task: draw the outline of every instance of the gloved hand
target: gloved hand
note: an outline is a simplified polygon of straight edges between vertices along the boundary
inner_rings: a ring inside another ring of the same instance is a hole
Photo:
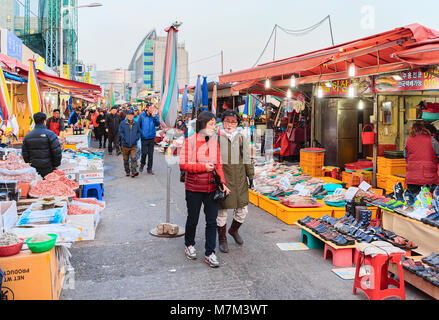
[[[249,189],[252,189],[254,187],[253,183],[253,179],[248,178],[250,179],[248,179],[249,183]]]

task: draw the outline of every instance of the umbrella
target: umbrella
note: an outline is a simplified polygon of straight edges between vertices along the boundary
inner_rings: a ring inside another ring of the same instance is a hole
[[[183,115],[187,113],[188,113],[188,98],[187,89],[187,85],[185,85],[185,88],[183,93],[182,102],[182,113]]]
[[[41,112],[43,104],[40,88],[38,82],[36,69],[34,60],[30,60],[30,65],[28,79],[27,93],[29,109],[32,118],[36,112]]]
[[[201,107],[201,111],[205,111],[208,110],[208,90],[207,81],[207,77],[203,77],[202,92]]]
[[[200,79],[200,75],[198,75],[197,81],[194,93],[193,109],[193,113],[197,111],[200,107],[202,103],[201,98],[202,100],[202,95]]]
[[[7,88],[6,83],[2,69],[0,68],[0,106],[1,116],[6,123],[7,123],[11,114],[11,103],[9,93]]]
[[[212,107],[211,109],[213,114],[216,115],[217,113],[217,84],[215,83],[214,85],[212,97]]]
[[[168,34],[165,55],[165,59],[161,93],[161,99],[159,107],[160,117],[161,122],[169,127],[173,127],[177,118],[178,106],[178,94],[179,96],[177,78],[177,31],[178,33],[177,26],[173,25],[165,30]]]

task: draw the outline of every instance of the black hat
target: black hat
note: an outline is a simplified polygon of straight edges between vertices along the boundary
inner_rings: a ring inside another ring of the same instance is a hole
[[[128,115],[134,115],[134,111],[132,109],[128,109],[126,113]]]
[[[117,106],[113,106],[112,105],[111,110],[116,109],[117,111],[118,107]]]

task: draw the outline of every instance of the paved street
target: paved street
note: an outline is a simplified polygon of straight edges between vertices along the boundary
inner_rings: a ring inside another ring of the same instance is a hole
[[[74,244],[70,250],[72,254],[71,260],[75,270],[75,290],[63,290],[61,299],[197,299],[205,300],[218,299],[304,300],[315,299],[335,300],[356,299],[365,300],[366,296],[362,292],[352,295],[353,280],[343,280],[331,271],[333,267],[330,260],[323,261],[323,249],[283,253],[275,243],[300,242],[300,230],[296,227],[287,225],[259,208],[250,205],[247,220],[240,230],[245,242],[243,246],[237,246],[229,236],[230,253],[226,254],[217,251],[221,264],[219,269],[211,269],[204,262],[204,215],[201,214],[197,234],[196,248],[200,258],[193,262],[184,257],[184,237],[169,239],[153,237],[149,232],[161,222],[165,222],[166,207],[166,164],[164,155],[156,152],[154,162],[155,177],[143,173],[138,178],[125,177],[121,156],[106,156],[105,187],[104,199],[107,205],[96,234],[96,240]],[[175,164],[172,168],[171,209],[171,222],[184,228],[186,209],[184,194],[184,184],[179,182],[179,169]],[[426,295],[412,287],[406,286],[407,299],[430,299]]]

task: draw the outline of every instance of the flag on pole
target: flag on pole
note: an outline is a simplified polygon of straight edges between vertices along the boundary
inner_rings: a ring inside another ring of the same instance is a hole
[[[10,98],[6,83],[3,72],[1,66],[0,68],[0,105],[1,117],[5,123],[6,126],[8,124],[7,123],[12,113]]]
[[[179,96],[177,77],[177,34],[178,30],[176,26],[173,25],[165,30],[168,34],[165,55],[165,60],[161,92],[161,99],[159,107],[160,121],[168,127],[173,127],[177,118],[178,106],[178,94]]]
[[[183,93],[182,102],[182,113],[184,116],[187,112],[188,114],[188,98],[187,85],[185,85],[185,88]]]
[[[113,85],[111,85],[109,96],[109,109],[114,106],[115,102],[114,92]]]
[[[208,92],[207,77],[203,77],[202,92],[201,107],[201,111],[207,111],[208,109]]]
[[[252,118],[254,116],[256,108],[259,103],[257,98],[251,94],[247,94],[249,93],[247,92],[245,107],[244,106],[243,114],[247,116],[248,118]]]
[[[195,109],[195,113],[199,109],[202,103],[201,98],[202,100],[202,95],[200,79],[200,75],[198,75],[196,86],[194,91],[194,95],[193,108]]]
[[[31,116],[32,118],[35,113],[43,111],[42,110],[43,103],[41,93],[38,82],[37,76],[37,72],[35,66],[35,61],[30,59],[30,65],[28,79],[27,93],[28,101]]]
[[[217,84],[215,83],[213,88],[212,101],[212,109],[211,107],[212,112],[216,117],[217,113]]]

